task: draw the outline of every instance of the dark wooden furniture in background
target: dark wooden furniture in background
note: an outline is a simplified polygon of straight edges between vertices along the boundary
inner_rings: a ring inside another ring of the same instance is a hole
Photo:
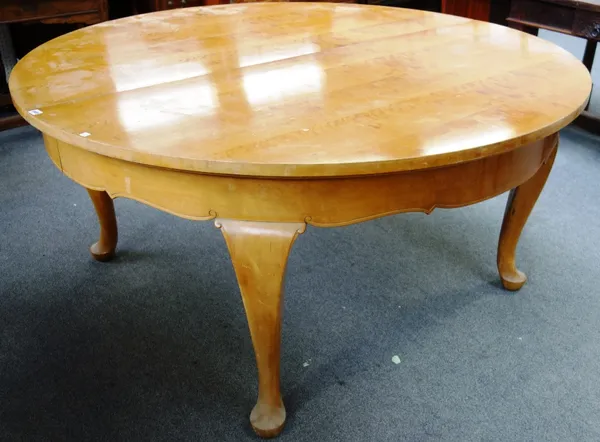
[[[2,0],[0,3],[0,23],[8,23],[29,22],[36,21],[46,23],[72,23],[91,24],[100,22],[108,19],[108,11],[107,0]]]
[[[600,39],[600,0],[512,0],[511,6],[507,20],[511,27],[536,35],[540,28],[579,37],[587,40],[586,46],[583,58],[583,63],[591,73],[598,40]],[[587,108],[576,121],[577,125],[595,133],[600,133],[600,116],[593,114]]]
[[[261,1],[281,1],[285,2],[290,0],[132,0],[134,14],[159,11],[180,8],[184,7],[203,6],[234,3],[253,3]],[[326,0],[332,2],[355,3],[368,3],[354,0]],[[439,4],[439,0],[426,0],[423,2],[428,2],[435,1]],[[411,0],[414,2],[418,2],[420,0]],[[304,0],[295,0],[299,2]],[[320,0],[312,0],[316,2]],[[385,2],[389,0],[381,0]]]
[[[132,9],[133,14],[152,12],[172,9],[185,7],[202,6],[214,5],[224,3],[229,3],[229,1],[217,0],[132,0]]]
[[[440,4],[441,6],[440,0],[357,0],[356,3],[387,6],[401,7],[406,8],[423,10],[435,12],[441,12]]]
[[[501,24],[506,24],[506,18],[510,9],[511,0],[441,0],[441,11],[448,14],[456,15],[478,20]]]
[[[248,3],[262,1],[266,1],[264,0],[171,0],[132,0],[132,10],[136,13],[142,13],[186,7],[197,6],[206,6],[219,4],[240,3]],[[441,12],[440,0],[325,0],[331,2],[355,3],[388,6],[392,6],[424,10],[437,12]],[[304,1],[302,0],[266,0],[267,1]]]
[[[88,25],[108,20],[108,0],[0,0],[0,24],[34,23],[55,24],[71,24]],[[7,88],[0,93],[0,108],[5,115],[0,118],[0,131],[27,124],[17,113],[11,114],[11,102]]]

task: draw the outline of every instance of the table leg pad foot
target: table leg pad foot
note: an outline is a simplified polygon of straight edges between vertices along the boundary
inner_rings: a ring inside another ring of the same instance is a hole
[[[259,437],[268,438],[275,437],[280,434],[284,426],[286,417],[286,412],[284,406],[276,407],[264,404],[256,404],[250,415],[250,421],[253,429]]]
[[[97,261],[101,262],[105,262],[109,261],[113,259],[115,255],[115,249],[113,248],[106,249],[106,248],[103,249],[99,241],[90,247],[90,252],[93,258]]]
[[[503,287],[507,290],[513,291],[517,291],[524,285],[527,280],[527,276],[522,272],[517,269],[513,270],[515,271],[509,272],[505,272],[500,275]]]

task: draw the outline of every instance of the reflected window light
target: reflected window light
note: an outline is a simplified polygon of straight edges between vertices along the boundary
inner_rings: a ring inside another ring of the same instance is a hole
[[[288,97],[322,91],[323,72],[321,67],[315,63],[305,63],[282,68],[278,68],[267,71],[246,73],[243,78],[243,86],[248,102],[252,105],[258,105],[282,100]]]
[[[277,61],[305,55],[310,55],[319,52],[320,48],[316,44],[310,43],[306,43],[304,44],[293,44],[287,45],[279,50],[271,48],[268,48],[268,52],[248,55],[241,55],[239,58],[240,67],[245,67]]]
[[[173,64],[159,63],[151,57],[134,57],[130,60],[124,59],[120,47],[113,51],[113,45],[121,44],[120,38],[116,38],[113,43],[112,33],[107,33],[105,37],[106,55],[112,81],[116,92],[124,92],[117,96],[117,108],[119,120],[126,131],[152,130],[152,128],[168,125],[192,115],[203,115],[213,113],[217,100],[214,88],[198,79],[197,84],[174,84],[163,86],[167,83],[173,83],[205,75],[209,72],[202,63],[195,61],[179,61],[175,59]],[[131,35],[127,53],[134,54],[137,47],[143,54],[152,49],[139,35]],[[157,48],[157,55],[163,55]],[[146,88],[142,91],[135,90]]]
[[[202,63],[195,61],[180,60],[175,55],[170,63],[164,63],[165,50],[151,45],[138,34],[130,33],[128,40],[127,50],[123,52],[121,35],[117,32],[113,33],[107,31],[104,35],[105,49],[105,55],[110,72],[111,78],[114,84],[115,91],[122,92],[167,83],[179,81],[208,74],[208,70]],[[189,47],[190,52],[197,48],[197,43],[191,40],[182,43]],[[159,26],[161,23],[154,23],[153,26]],[[151,56],[154,51],[157,57]],[[143,58],[137,54],[144,54]]]
[[[208,70],[201,64],[196,62],[191,62],[175,64],[171,66],[160,66],[151,61],[146,61],[131,65],[122,65],[111,71],[112,78],[117,92],[122,92],[167,83],[179,81],[201,76],[207,74]]]
[[[168,125],[192,115],[207,115],[212,114],[217,103],[217,99],[214,89],[209,85],[194,86],[190,85],[176,89],[169,89],[165,91],[157,91],[153,94],[146,93],[142,95],[136,95],[119,97],[117,104],[120,122],[128,131],[149,130],[153,128]]]

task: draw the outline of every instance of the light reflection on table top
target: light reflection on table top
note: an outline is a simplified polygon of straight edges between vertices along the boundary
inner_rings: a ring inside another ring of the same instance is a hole
[[[449,164],[503,151],[553,133],[573,119],[585,103],[591,87],[590,75],[579,61],[552,43],[502,27],[456,17],[413,10],[338,4],[268,3],[185,9],[132,17],[79,30],[44,44],[21,60],[9,80],[14,103],[33,125],[62,140],[105,155],[155,165],[213,173],[308,176],[379,173]],[[43,113],[33,116],[26,112],[37,108]],[[84,132],[91,134],[84,139],[78,136]]]

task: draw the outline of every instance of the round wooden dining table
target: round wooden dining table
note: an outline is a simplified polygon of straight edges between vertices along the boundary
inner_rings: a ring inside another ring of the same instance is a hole
[[[514,263],[519,236],[549,174],[557,152],[559,130],[569,124],[586,106],[592,83],[586,68],[568,52],[539,38],[496,25],[448,15],[389,7],[317,3],[257,3],[181,9],[131,17],[83,28],[43,44],[19,61],[9,80],[14,105],[25,119],[44,134],[45,149],[58,169],[88,190],[100,221],[100,238],[91,248],[92,257],[102,261],[112,258],[117,245],[117,225],[112,199],[123,196],[190,220],[213,220],[225,237],[242,295],[258,366],[258,399],[249,420],[259,436],[273,437],[283,429],[286,414],[280,391],[280,353],[283,279],[292,243],[308,227],[337,227],[403,212],[430,212],[436,208],[457,208],[510,192],[498,244],[497,265],[504,288],[517,291],[527,279]]]

